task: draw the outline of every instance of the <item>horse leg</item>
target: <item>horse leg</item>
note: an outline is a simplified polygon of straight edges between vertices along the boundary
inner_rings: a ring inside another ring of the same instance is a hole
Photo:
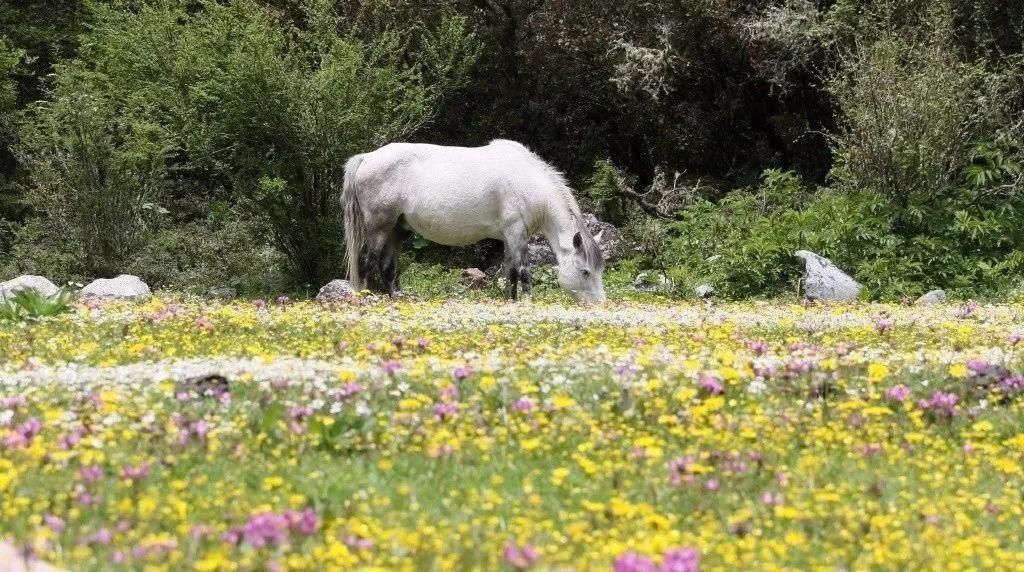
[[[362,280],[366,288],[374,289],[374,279],[373,275],[377,269],[381,268],[381,262],[382,254],[387,243],[388,235],[378,230],[370,231],[369,228],[366,234],[366,241],[360,256],[360,272],[362,276]]]
[[[399,259],[402,241],[402,233],[400,229],[396,228],[390,234],[384,247],[380,261],[381,269],[381,273],[385,289],[389,295],[393,296],[400,290],[399,283]]]
[[[510,300],[518,300],[518,283],[523,282],[523,294],[527,296],[530,292],[530,273],[525,264],[527,256],[527,240],[525,229],[518,229],[507,234],[505,242],[505,252],[504,265],[507,270],[506,298]]]
[[[521,283],[523,296],[529,298],[532,294],[532,287],[533,283],[532,278],[532,274],[529,267],[524,263],[519,268],[519,279]]]

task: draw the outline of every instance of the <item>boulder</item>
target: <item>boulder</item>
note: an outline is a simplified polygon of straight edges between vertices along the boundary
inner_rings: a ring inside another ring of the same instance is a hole
[[[557,260],[548,242],[542,237],[533,237],[527,247],[528,266],[534,267],[557,264]]]
[[[590,213],[583,213],[583,222],[597,242],[606,262],[614,260],[622,255],[624,247],[624,240],[621,232],[611,224],[600,220]],[[557,263],[556,258],[547,240],[541,235],[534,235],[528,241],[528,264],[533,267]]]
[[[917,299],[916,304],[921,305],[931,305],[944,303],[947,299],[946,292],[940,289],[936,289],[929,292]]]
[[[583,213],[583,219],[584,223],[597,242],[606,261],[611,261],[616,259],[622,255],[622,251],[624,247],[624,241],[622,233],[612,224],[599,220],[593,214],[587,213]]]
[[[828,259],[806,250],[795,251],[795,256],[803,260],[805,264],[804,287],[806,298],[823,301],[851,301],[857,299],[862,288],[860,284],[837,267]]]
[[[352,297],[356,292],[354,288],[350,282],[346,280],[336,279],[327,284],[320,289],[315,299],[319,302],[336,302],[346,300]]]
[[[23,290],[31,290],[48,297],[56,295],[59,291],[58,287],[45,277],[33,275],[23,275],[8,281],[0,283],[0,303],[8,298]]]
[[[151,297],[152,293],[148,285],[135,275],[121,275],[112,279],[97,279],[87,285],[79,291],[79,296],[84,297],[116,299],[121,300],[145,300]]]
[[[468,268],[463,271],[462,276],[470,288],[479,289],[483,287],[486,281],[487,277],[486,273],[477,268]]]
[[[711,285],[705,284],[699,284],[694,290],[695,295],[699,298],[705,299],[711,297],[714,293],[714,289]]]
[[[671,281],[663,274],[655,272],[646,271],[638,274],[634,280],[633,285],[634,289],[640,292],[657,293],[665,293],[671,290]]]

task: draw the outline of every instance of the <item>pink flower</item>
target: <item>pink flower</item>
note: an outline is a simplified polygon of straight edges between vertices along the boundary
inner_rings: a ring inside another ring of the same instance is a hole
[[[262,548],[270,544],[282,545],[286,543],[289,525],[288,521],[284,516],[268,512],[253,515],[242,528],[242,535],[246,543],[256,548]]]
[[[196,436],[203,439],[210,430],[209,424],[204,420],[199,420],[193,425],[192,429]]]
[[[506,543],[503,552],[503,557],[506,563],[518,570],[525,570],[535,565],[539,559],[539,555],[536,549],[531,545],[527,543],[520,547],[512,543]]]
[[[66,528],[66,524],[64,520],[57,516],[53,515],[46,515],[43,520],[55,533],[59,534]]]
[[[0,400],[0,407],[8,409],[15,409],[21,406],[26,405],[27,401],[24,396],[18,396],[6,397]]]
[[[614,572],[657,572],[657,569],[653,561],[649,558],[638,554],[632,551],[620,555],[614,562],[613,567]]]
[[[885,397],[890,400],[896,402],[901,403],[905,401],[910,397],[911,393],[910,389],[901,384],[902,385],[897,385],[890,388],[885,392]]]
[[[990,365],[986,360],[975,358],[968,361],[966,365],[968,369],[972,372],[976,374],[983,374],[989,370]]]
[[[458,412],[458,404],[451,402],[436,403],[433,409],[435,420],[440,422],[450,418]]]
[[[881,452],[883,448],[881,444],[876,443],[872,443],[867,445],[862,446],[860,450],[863,455],[868,457],[873,456]]]
[[[462,366],[458,366],[453,371],[453,377],[457,380],[463,380],[471,376],[474,371],[470,368]]]
[[[936,391],[928,400],[923,399],[918,401],[918,405],[922,409],[936,413],[938,415],[948,418],[954,417],[957,413],[957,405],[958,399],[957,395],[940,391]]]
[[[375,544],[372,540],[349,534],[342,540],[348,547],[360,550],[368,550],[373,548]]]
[[[205,332],[211,332],[215,330],[215,326],[212,320],[205,316],[203,316],[196,319],[194,323],[195,328],[200,331]]]
[[[528,411],[534,409],[536,405],[530,398],[526,397],[520,397],[513,405],[513,409],[516,411]]]
[[[695,548],[677,548],[668,551],[665,553],[661,567],[661,572],[699,572],[699,564],[700,554]]]
[[[79,470],[79,474],[83,482],[89,484],[97,482],[103,475],[102,469],[97,465],[92,465],[85,467],[81,467]]]
[[[302,534],[308,536],[315,533],[319,525],[319,519],[314,509],[307,508],[302,511],[289,511],[285,513],[286,518],[291,532]]]
[[[893,319],[885,318],[879,318],[875,323],[875,330],[879,333],[884,333],[892,329],[894,325]]]
[[[151,468],[150,464],[146,463],[137,467],[127,467],[122,470],[122,477],[123,477],[132,481],[139,481],[149,476]]]
[[[699,386],[710,394],[713,395],[722,395],[725,391],[724,387],[719,380],[711,376],[701,376],[699,383]]]
[[[98,544],[105,545],[109,545],[113,538],[112,532],[108,529],[104,527],[99,529],[91,538],[91,542]]]
[[[396,372],[400,369],[401,365],[397,360],[390,360],[380,365],[383,371],[388,374],[392,374]]]

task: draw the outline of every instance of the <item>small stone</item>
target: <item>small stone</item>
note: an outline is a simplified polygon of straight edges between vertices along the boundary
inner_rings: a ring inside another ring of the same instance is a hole
[[[828,259],[806,250],[799,250],[794,255],[805,262],[805,271],[804,282],[805,294],[808,299],[824,301],[851,301],[856,300],[860,293],[862,286],[851,277],[838,268]]]
[[[485,284],[487,276],[484,272],[477,268],[469,268],[464,270],[462,274],[464,279],[468,282],[469,287],[475,289],[481,289]]]
[[[105,298],[123,300],[146,300],[153,296],[148,285],[135,275],[121,275],[112,279],[97,279],[87,285],[79,291],[79,296],[83,297]]]
[[[917,299],[916,304],[921,305],[931,305],[944,303],[947,298],[946,292],[940,289],[936,289],[929,292]]]
[[[703,299],[708,298],[713,295],[715,291],[713,287],[707,284],[702,284],[697,286],[694,290],[695,295],[699,298]]]
[[[346,280],[336,279],[327,284],[320,289],[316,298],[317,301],[322,303],[327,302],[337,302],[347,300],[356,294],[355,290],[350,282]]]
[[[649,271],[638,274],[634,280],[633,285],[634,289],[640,292],[657,293],[666,293],[671,290],[671,281],[663,274]]]
[[[0,303],[23,290],[31,290],[48,297],[56,295],[59,291],[58,287],[45,277],[33,275],[22,275],[11,280],[0,283]]]

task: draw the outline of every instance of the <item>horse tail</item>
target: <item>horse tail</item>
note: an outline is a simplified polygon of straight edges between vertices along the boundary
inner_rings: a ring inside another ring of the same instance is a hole
[[[364,246],[366,230],[365,223],[357,192],[357,172],[363,160],[363,155],[356,155],[347,162],[345,168],[342,198],[344,210],[344,221],[346,245],[346,256],[348,272],[348,279],[357,290],[361,290],[361,278],[359,274],[360,260],[360,254]]]

